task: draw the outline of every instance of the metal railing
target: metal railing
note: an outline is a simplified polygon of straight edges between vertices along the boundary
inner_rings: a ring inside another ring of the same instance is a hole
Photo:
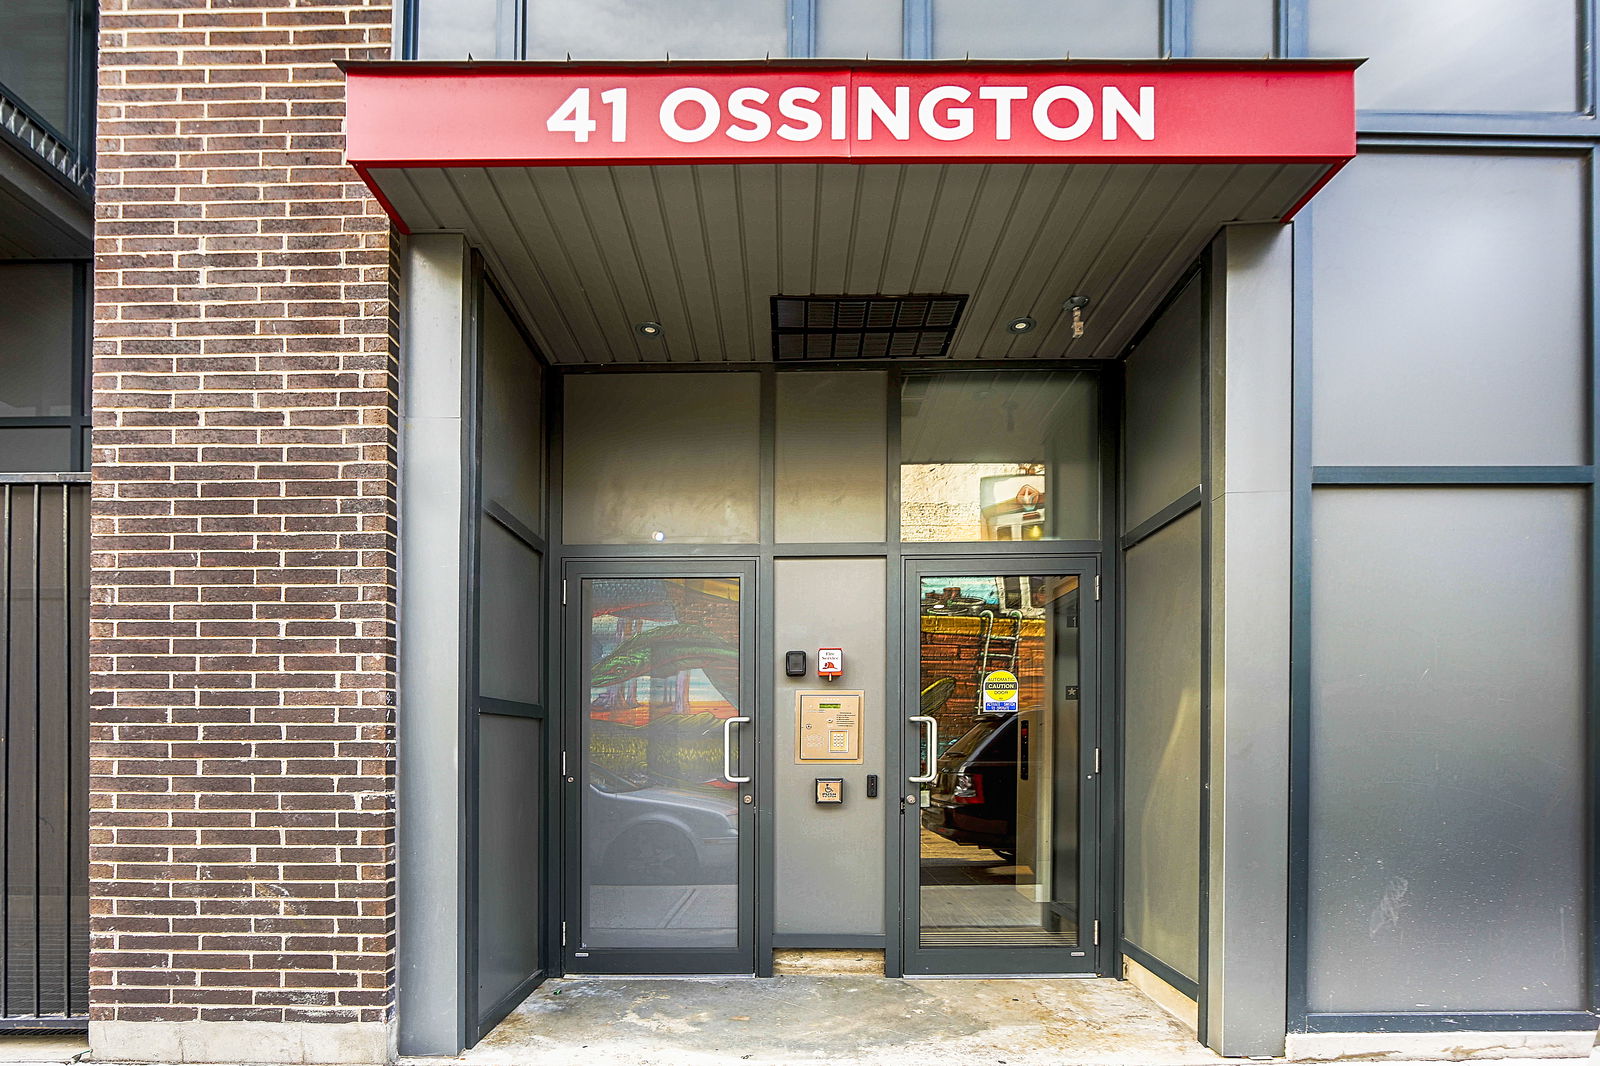
[[[0,479],[0,730],[0,1029],[83,1028],[88,1008],[87,696],[88,475],[7,475]]]

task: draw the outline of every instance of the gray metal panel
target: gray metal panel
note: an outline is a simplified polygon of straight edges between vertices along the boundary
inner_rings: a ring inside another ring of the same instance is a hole
[[[540,898],[541,767],[544,757],[544,720],[481,714],[479,718],[478,803],[481,814],[479,835],[477,980],[479,1010],[484,1013],[499,1004],[540,969],[540,932],[543,910],[550,902]]]
[[[1588,461],[1586,166],[1580,155],[1362,154],[1318,197],[1313,264],[1314,407],[1313,460],[1318,465],[1580,464]]]
[[[778,293],[954,291],[974,297],[949,350],[953,359],[1116,357],[1223,222],[1275,218],[1297,201],[1322,171],[1322,166],[930,164],[915,165],[720,164],[699,166],[413,170],[380,179],[413,230],[460,229],[481,247],[546,356],[558,363],[763,360],[770,357],[770,296]],[[1072,340],[1063,301],[1079,291],[1093,298],[1086,336]],[[1024,314],[1037,318],[1041,328],[1016,336],[1005,324]],[[665,326],[659,338],[642,339],[634,327],[647,319]]]
[[[1209,659],[1210,703],[1207,959],[1204,976],[1207,1042],[1224,1055],[1275,1056],[1284,1053],[1286,998],[1288,824],[1283,802],[1288,790],[1291,431],[1292,229],[1269,224],[1226,228],[1214,256],[1209,410],[1212,445],[1208,491],[1211,497]]]
[[[1199,979],[1199,899],[1201,660],[1201,518],[1196,510],[1164,528],[1125,553],[1125,622],[1124,937],[1193,981]]]
[[[933,58],[1038,58],[1085,57],[1107,58],[1159,56],[1161,3],[1157,0],[932,0]]]
[[[1311,629],[1309,1008],[1313,1011],[1484,1011],[1580,1009],[1585,1006],[1584,863],[1587,510],[1586,491],[1579,488],[1384,488],[1319,489],[1313,494],[1314,576]]]
[[[1226,57],[1259,58],[1273,55],[1275,37],[1274,0],[1201,0],[1190,4],[1188,18],[1188,54],[1197,57]]]
[[[1201,400],[1204,346],[1200,280],[1191,279],[1125,361],[1124,404],[1124,532],[1135,527],[1201,483],[1202,413]]]
[[[492,519],[481,520],[479,540],[478,625],[479,695],[535,705],[543,701],[543,680],[540,669],[543,634],[540,555]]]
[[[9,263],[0,263],[0,418],[19,416],[70,416],[74,411],[73,382],[75,322],[75,265],[68,263]]]
[[[398,847],[407,859],[398,868],[398,1016],[400,1051],[406,1054],[454,1054],[462,1048],[461,958],[462,884],[461,719],[466,679],[461,675],[462,561],[462,473],[466,460],[463,416],[467,399],[464,365],[467,251],[459,237],[429,236],[410,239],[406,253],[402,369],[399,578],[402,590],[399,635],[403,653],[398,714]]]
[[[695,374],[578,375],[569,377],[565,386],[563,503],[564,540],[570,544],[652,543],[658,530],[666,544],[757,542],[759,377],[755,373]]]
[[[1357,105],[1363,109],[1401,111],[1480,112],[1577,111],[1580,82],[1579,2],[1575,0],[1405,0],[1308,0],[1309,55],[1339,57],[1372,57],[1357,72]]]
[[[886,739],[885,637],[886,562],[882,559],[779,559],[774,564],[773,617],[776,654],[792,649],[807,650],[809,667],[814,669],[816,648],[835,646],[844,648],[846,674],[835,686],[864,690],[863,764],[798,764],[794,761],[795,691],[827,687],[814,676],[791,679],[778,670],[775,686],[775,931],[780,934],[841,934],[880,935],[884,933],[884,804],[898,803],[898,783],[883,777]],[[846,803],[834,808],[814,803],[814,778],[843,777]],[[880,797],[866,799],[864,778],[870,773],[880,774]]]
[[[541,367],[499,299],[490,291],[485,294],[483,314],[482,388],[480,418],[481,453],[480,470],[482,501],[502,507],[535,532],[543,529],[543,456],[544,434]]]
[[[882,541],[886,534],[886,374],[873,372],[812,372],[778,374],[775,473],[775,541],[828,543]]]
[[[87,198],[80,199],[52,178],[21,149],[0,140],[0,258],[55,257],[89,257],[92,253],[93,217]]]

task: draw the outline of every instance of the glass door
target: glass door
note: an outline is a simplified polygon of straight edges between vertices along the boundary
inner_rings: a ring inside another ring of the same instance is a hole
[[[569,697],[563,784],[568,826],[568,901],[564,952],[569,973],[750,973],[754,972],[753,877],[755,729],[753,670],[752,571],[745,564],[720,562],[698,566],[621,562],[600,569],[569,565],[566,584]]]
[[[1096,714],[1095,580],[1093,566],[963,562],[908,562],[906,655],[908,696],[902,736],[907,778],[900,793],[906,861],[903,939],[906,974],[1018,973],[1087,974],[1097,970],[1096,822],[1100,806]]]

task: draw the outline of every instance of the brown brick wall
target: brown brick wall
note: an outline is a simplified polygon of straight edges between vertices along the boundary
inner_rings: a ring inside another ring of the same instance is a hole
[[[389,0],[102,0],[94,373],[92,834],[92,1003],[96,1020],[387,1021],[394,1004],[394,812],[396,339],[390,227],[342,160],[343,81],[334,60],[388,56]]]

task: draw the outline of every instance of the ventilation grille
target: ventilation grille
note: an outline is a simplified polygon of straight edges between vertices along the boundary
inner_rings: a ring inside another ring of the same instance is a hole
[[[776,360],[935,358],[945,356],[968,297],[960,294],[927,294],[900,296],[772,296],[773,350]]]

